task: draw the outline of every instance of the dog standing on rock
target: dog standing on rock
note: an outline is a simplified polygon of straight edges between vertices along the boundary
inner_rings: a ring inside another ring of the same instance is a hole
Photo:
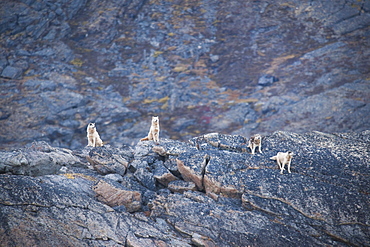
[[[160,129],[159,124],[159,118],[158,116],[154,117],[153,115],[152,119],[151,126],[147,137],[141,139],[140,141],[143,141],[152,140],[156,143],[159,143],[159,133]]]
[[[258,150],[261,154],[262,153],[261,148],[262,143],[262,139],[261,135],[257,134],[253,136],[252,136],[249,141],[249,143],[247,147],[249,147],[251,150],[252,154],[255,154],[255,150],[258,145]]]
[[[277,155],[270,158],[272,160],[276,160],[278,164],[280,169],[280,173],[283,174],[284,166],[287,165],[288,167],[288,172],[291,173],[290,167],[292,158],[294,153],[289,151],[285,153],[282,152],[278,152]]]
[[[98,147],[103,146],[103,143],[96,129],[95,124],[96,123],[89,123],[87,128],[87,132],[88,144],[87,146]]]

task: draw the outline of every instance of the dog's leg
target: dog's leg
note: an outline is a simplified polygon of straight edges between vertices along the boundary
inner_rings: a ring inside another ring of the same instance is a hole
[[[280,174],[283,174],[284,166],[284,164],[279,161],[281,160],[277,159],[277,161],[281,171],[280,170]]]

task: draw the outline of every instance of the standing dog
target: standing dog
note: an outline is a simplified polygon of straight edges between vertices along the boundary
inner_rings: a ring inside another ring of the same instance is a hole
[[[254,153],[255,155],[255,150],[258,145],[258,150],[261,154],[262,153],[261,148],[262,143],[262,139],[261,135],[257,134],[253,136],[252,136],[249,141],[248,147],[251,149],[253,155]]]
[[[276,160],[278,164],[281,171],[279,172],[282,174],[283,174],[284,166],[287,165],[288,167],[288,172],[291,173],[290,167],[292,158],[294,153],[289,151],[285,153],[282,152],[278,152],[277,155],[270,158],[272,160]]]

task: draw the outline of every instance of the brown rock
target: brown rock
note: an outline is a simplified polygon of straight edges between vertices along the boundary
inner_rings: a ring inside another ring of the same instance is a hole
[[[126,190],[121,188],[118,188],[104,181],[100,180],[93,188],[96,194],[97,199],[102,202],[112,207],[123,205],[125,206],[128,212],[133,212],[138,211],[141,207],[141,193],[137,191]]]
[[[216,247],[215,243],[209,238],[196,233],[195,233],[193,234],[192,235],[192,242],[195,246],[204,247]]]

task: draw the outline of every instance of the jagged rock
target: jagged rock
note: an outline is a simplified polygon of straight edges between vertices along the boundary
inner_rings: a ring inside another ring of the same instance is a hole
[[[363,170],[368,162],[368,157],[364,156],[360,158],[356,154],[365,153],[368,148],[368,132],[350,135],[345,138],[335,135],[330,135],[318,132],[302,135],[284,132],[277,132],[265,138],[263,143],[264,153],[251,156],[245,153],[238,153],[227,151],[207,152],[210,161],[205,164],[201,160],[194,162],[184,160],[178,163],[181,172],[185,180],[194,182],[200,190],[204,189],[209,195],[216,194],[229,197],[242,198],[244,207],[249,210],[257,209],[271,214],[292,216],[292,210],[308,219],[325,222],[325,229],[331,229],[328,234],[334,236],[343,229],[331,225],[340,225],[345,222],[354,222],[359,225],[367,226],[370,219],[364,215],[362,210],[354,211],[350,205],[360,205],[359,209],[366,207],[367,196],[358,190],[356,192],[352,189],[363,187],[359,184],[364,184],[363,176],[367,176],[368,171]],[[296,154],[292,162],[292,174],[280,175],[276,164],[268,159],[279,151],[291,151]],[[359,243],[347,233],[342,232],[345,241]],[[363,175],[357,177],[351,172],[354,168]],[[363,240],[367,237],[362,233],[356,237]],[[350,148],[356,145],[355,149]]]
[[[204,170],[208,162],[208,155],[201,152],[193,152],[189,153],[183,153],[177,160],[177,165],[178,169],[182,176],[182,177],[185,181],[192,182],[197,186],[198,190],[203,190],[204,188],[203,180]]]
[[[152,221],[144,216],[140,217],[124,212],[117,212],[107,205],[99,202],[95,198],[92,188],[95,182],[95,178],[81,174],[68,174],[62,175],[43,176],[36,178],[21,176],[0,175],[0,213],[5,220],[0,220],[1,244],[7,246],[25,246],[31,244],[47,246],[55,244],[62,246],[126,246],[127,240],[134,241],[130,236],[134,236],[139,242],[152,239],[156,246],[184,246],[191,241],[183,240],[164,220],[160,224]]]
[[[24,245],[27,239],[40,245],[54,243],[78,246],[102,243],[110,245],[153,246],[246,246],[250,245],[273,246],[295,246],[303,243],[308,246],[327,245],[369,245],[370,218],[367,213],[369,209],[369,152],[370,132],[348,133],[325,133],[316,131],[303,134],[279,131],[263,137],[262,153],[251,154],[240,149],[246,139],[242,136],[217,134],[208,134],[192,139],[190,144],[167,139],[163,141],[164,157],[153,151],[153,143],[138,143],[135,149],[124,147],[120,149],[107,146],[65,152],[83,163],[89,153],[96,152],[102,161],[109,161],[115,155],[126,158],[134,169],[128,169],[124,175],[118,175],[119,171],[103,176],[79,163],[67,165],[60,175],[43,175],[36,177],[12,175],[0,175],[0,213],[3,219],[0,224],[1,242],[7,244]],[[276,162],[270,159],[277,151],[289,151],[295,152],[290,173],[281,174]],[[33,148],[38,147],[38,152],[49,154],[59,150],[44,143],[33,144]],[[163,167],[172,167],[176,160],[178,168],[176,176]],[[169,182],[167,175],[178,180]],[[197,149],[195,139],[201,148]]]
[[[156,190],[155,180],[154,175],[152,172],[148,171],[148,169],[144,168],[139,168],[135,171],[134,176],[142,185],[150,190]]]
[[[173,174],[178,177],[181,177],[181,175],[179,171],[178,172],[177,161],[175,158],[170,158],[168,159],[164,162],[164,166]]]
[[[160,164],[157,164],[155,170],[153,171],[154,177],[159,183],[167,187],[169,183],[178,179],[178,178],[171,173],[163,164],[163,162],[157,162]]]

